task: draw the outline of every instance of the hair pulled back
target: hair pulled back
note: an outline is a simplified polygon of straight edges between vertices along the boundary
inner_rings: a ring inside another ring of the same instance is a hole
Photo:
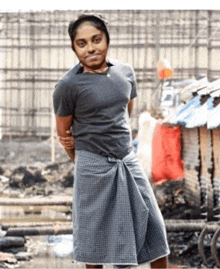
[[[74,50],[74,46],[73,43],[75,39],[79,26],[85,22],[90,22],[92,26],[93,26],[101,31],[106,35],[107,43],[108,45],[110,41],[110,40],[108,31],[106,25],[106,21],[104,16],[100,14],[86,13],[81,15],[80,15],[77,20],[73,21],[71,21],[69,25],[68,30],[69,35],[72,42],[72,47]]]

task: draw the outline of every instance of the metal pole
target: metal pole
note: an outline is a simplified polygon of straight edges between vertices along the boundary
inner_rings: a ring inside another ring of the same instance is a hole
[[[50,198],[43,198],[45,197],[37,198],[21,198],[23,199],[15,198],[10,198],[4,199],[6,198],[0,198],[0,205],[5,206],[31,206],[29,205],[36,206],[44,206],[48,205],[53,206],[59,205],[70,206],[72,205],[72,196],[67,196],[63,197],[58,197],[54,199]]]
[[[211,34],[212,30],[211,27],[212,29],[211,25],[212,11],[210,11],[212,10],[208,11],[208,36],[207,41],[208,39],[207,48],[207,57],[208,55],[207,64],[207,78],[210,79],[211,75],[211,68],[212,56],[211,58],[212,54],[211,39]]]
[[[60,225],[56,225],[53,227],[40,227],[22,228],[9,228],[7,231],[5,236],[33,236],[45,235],[49,235],[68,234],[72,234],[73,232],[72,225],[63,226],[61,223]]]
[[[199,45],[198,39],[199,37],[196,38],[195,43],[195,55],[194,53],[195,57],[195,77],[199,76],[198,75],[198,50],[199,46],[198,43]],[[195,13],[195,32],[196,36],[198,36],[199,29],[198,14],[198,10],[196,10]]]
[[[54,163],[55,161],[55,126],[54,117],[53,110],[51,107],[51,162]]]
[[[160,12],[162,11],[156,11],[156,17],[155,34],[155,65],[157,62],[160,58]],[[156,92],[156,90],[158,91],[158,95],[157,96],[159,100],[155,100],[155,107],[158,108],[159,108],[161,95],[162,93],[162,87],[160,88],[158,88],[160,83],[159,78],[158,80],[156,69],[154,73],[155,81],[155,83],[154,88]]]
[[[5,236],[22,236],[31,235],[35,236],[39,235],[60,234],[72,234],[72,223],[55,223],[57,224],[51,226],[49,225],[45,225],[33,227],[13,227],[15,228],[10,227],[8,228]],[[193,222],[177,222],[174,220],[168,220],[170,221],[165,221],[166,227],[167,232],[199,232],[204,231],[207,233],[216,233],[216,238],[219,234],[219,228],[220,226],[216,223],[212,223],[208,224],[204,222],[195,221]],[[218,234],[215,232],[218,231]],[[202,243],[202,239],[201,242],[199,243]]]

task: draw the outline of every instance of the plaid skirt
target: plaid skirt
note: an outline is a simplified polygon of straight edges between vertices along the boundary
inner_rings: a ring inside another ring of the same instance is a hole
[[[140,166],[137,158],[133,152],[130,153],[121,160],[110,157],[106,157],[90,152],[83,150],[76,151],[74,176],[73,209],[73,257],[75,262],[80,262],[90,264],[106,264],[129,265],[136,265],[153,261],[168,255],[169,251],[164,221],[152,189],[147,177]]]

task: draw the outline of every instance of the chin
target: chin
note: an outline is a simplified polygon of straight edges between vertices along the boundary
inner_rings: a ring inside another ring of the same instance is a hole
[[[96,60],[92,61],[91,61],[87,63],[85,63],[86,66],[92,69],[98,69],[102,67],[106,60],[104,59],[103,58],[100,62],[100,60],[94,61]]]

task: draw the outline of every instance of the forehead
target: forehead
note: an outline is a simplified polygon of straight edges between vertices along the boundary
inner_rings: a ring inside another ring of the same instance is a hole
[[[102,32],[102,31],[98,29],[89,22],[85,22],[78,27],[75,39],[89,38],[89,37],[103,33]]]

